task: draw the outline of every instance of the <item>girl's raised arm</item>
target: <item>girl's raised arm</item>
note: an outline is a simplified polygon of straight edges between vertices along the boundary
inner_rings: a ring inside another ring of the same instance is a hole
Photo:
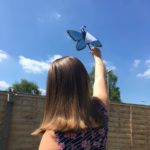
[[[105,79],[105,70],[101,55],[101,53],[100,49],[93,47],[95,48],[91,48],[90,51],[94,58],[95,62],[95,78],[93,88],[93,96],[98,98],[103,104],[106,110],[109,112],[110,105],[109,98],[107,91],[107,89]]]

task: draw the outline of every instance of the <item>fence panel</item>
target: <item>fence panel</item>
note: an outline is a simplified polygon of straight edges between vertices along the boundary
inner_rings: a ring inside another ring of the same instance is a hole
[[[150,106],[135,105],[127,104],[123,104],[111,103],[111,107],[109,121],[109,128],[108,141],[107,150],[149,150],[150,144]],[[38,148],[41,137],[34,137],[30,135],[33,130],[37,128],[42,120],[45,97],[40,96],[24,95],[18,95],[14,97],[14,101],[12,114],[11,123],[9,131],[9,135],[7,147],[7,150],[37,150]],[[4,121],[6,113],[7,99],[7,94],[0,93],[0,143],[2,140],[2,132],[4,128]]]

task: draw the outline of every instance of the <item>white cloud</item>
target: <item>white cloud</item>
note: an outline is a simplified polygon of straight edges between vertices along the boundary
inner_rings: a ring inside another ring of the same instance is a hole
[[[149,68],[143,73],[141,73],[137,74],[137,77],[148,78],[150,78],[150,68]]]
[[[19,63],[23,68],[25,71],[25,72],[29,73],[33,73],[38,74],[36,73],[41,73],[48,70],[49,66],[49,63],[51,63],[55,60],[62,57],[61,55],[55,55],[51,57],[50,56],[49,60],[45,61],[40,61],[24,57],[25,56],[19,56]]]
[[[50,56],[48,62],[52,63],[54,61],[57,59],[61,58],[63,56],[58,54],[55,55],[51,57]]]
[[[41,91],[41,95],[46,95],[46,90],[41,88],[39,90]]]
[[[51,21],[57,20],[57,21],[61,20],[62,16],[63,15],[58,12],[56,10],[55,12],[45,13],[47,14],[42,14],[36,18],[37,22],[41,23],[45,23]]]
[[[48,63],[47,63],[43,61],[39,61],[24,57],[25,56],[19,56],[19,62],[20,64],[26,72],[31,73],[40,73],[44,71],[47,71],[49,66]]]
[[[3,81],[0,81],[0,90],[5,90],[10,86],[7,82]]]
[[[51,21],[56,20],[60,20],[62,17],[62,15],[58,12],[51,12],[49,16],[49,20]]]
[[[146,78],[150,78],[150,59],[149,59],[145,61],[145,66],[146,64],[147,68],[143,73],[139,73],[138,72],[137,77]]]
[[[60,13],[56,12],[55,11],[54,16],[56,19],[60,19],[62,16]]]
[[[149,68],[150,66],[150,59],[148,60],[146,60],[145,63]]]
[[[137,59],[135,59],[133,63],[133,67],[136,68],[138,67],[141,62],[141,60]]]
[[[103,62],[106,66],[106,69],[109,70],[116,70],[116,66],[113,65],[109,62],[105,60],[103,60]]]
[[[0,51],[0,62],[1,62],[8,59],[9,56],[8,55],[5,51],[1,50]]]

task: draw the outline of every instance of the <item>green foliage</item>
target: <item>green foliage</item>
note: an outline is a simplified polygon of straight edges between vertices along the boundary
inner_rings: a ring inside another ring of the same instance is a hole
[[[106,82],[108,82],[107,85],[109,84],[109,97],[111,101],[117,102],[121,102],[120,94],[120,90],[118,86],[117,88],[116,82],[117,84],[118,77],[112,72],[114,71],[110,71],[108,74],[109,78],[109,81]]]
[[[120,90],[118,86],[117,88],[116,82],[117,84],[118,77],[113,73],[115,72],[111,71],[107,72],[109,71],[105,68],[105,77],[107,88],[109,87],[109,97],[110,101],[117,102],[121,102],[120,94]],[[95,69],[94,66],[89,74],[90,82],[90,93],[92,96],[93,92],[94,76]]]
[[[41,95],[41,91],[40,91],[38,86],[33,82],[28,81],[24,79],[22,79],[21,82],[16,82],[16,83],[12,85],[12,87],[16,92],[28,94],[32,94]]]

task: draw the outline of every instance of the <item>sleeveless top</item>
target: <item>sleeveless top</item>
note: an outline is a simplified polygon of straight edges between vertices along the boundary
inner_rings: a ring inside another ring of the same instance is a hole
[[[58,143],[60,147],[60,149],[58,150],[106,150],[107,139],[108,131],[108,113],[106,109],[102,106],[98,100],[92,100],[96,105],[97,108],[104,117],[104,127],[102,128],[98,127],[94,128],[88,128],[77,131],[76,131],[67,132],[55,131],[56,138]]]

